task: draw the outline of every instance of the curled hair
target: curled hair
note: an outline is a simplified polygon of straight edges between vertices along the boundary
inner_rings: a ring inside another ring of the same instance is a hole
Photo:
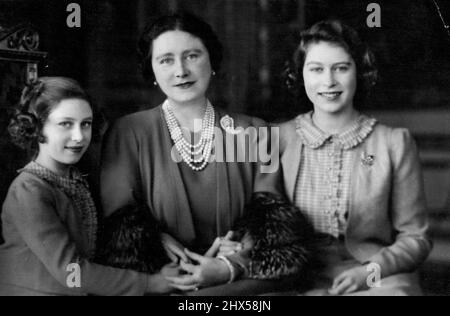
[[[290,90],[298,94],[298,90],[303,88],[304,83],[303,78],[303,70],[304,64],[308,50],[311,44],[316,44],[320,42],[328,42],[339,46],[345,49],[355,62],[357,71],[357,90],[354,98],[356,106],[364,103],[373,86],[376,84],[378,77],[378,72],[376,67],[375,58],[371,50],[360,38],[357,32],[352,28],[338,20],[328,20],[319,22],[301,33],[301,39],[298,47],[294,54],[292,61],[286,65],[285,73],[285,80],[287,85]]]
[[[165,32],[179,30],[190,34],[200,39],[205,46],[209,54],[212,68],[215,72],[219,73],[223,55],[223,47],[216,34],[208,23],[189,13],[185,12],[179,12],[173,14],[160,17],[154,21],[150,21],[145,28],[138,42],[138,52],[140,59],[140,64],[143,75],[146,80],[154,81],[155,77],[152,66],[152,48],[153,41]]]
[[[39,143],[45,143],[45,138],[42,132],[45,123],[52,110],[63,100],[72,98],[84,100],[92,106],[89,97],[77,82],[73,79],[61,77],[43,77],[29,84],[23,89],[20,101],[10,122],[8,129],[12,142],[21,148],[29,150],[34,153],[37,153]]]

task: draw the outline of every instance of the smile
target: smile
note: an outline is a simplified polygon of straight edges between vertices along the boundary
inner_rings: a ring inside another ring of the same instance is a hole
[[[82,153],[82,152],[84,148],[83,146],[77,146],[73,147],[65,147],[65,149],[72,152],[76,154],[78,154]]]
[[[191,87],[196,83],[194,82],[187,82],[183,83],[180,84],[176,85],[175,86],[175,87],[183,89],[187,89]]]
[[[340,97],[340,94],[341,96],[343,92],[326,92],[322,93],[318,93],[320,96],[326,98],[328,100],[334,100]]]

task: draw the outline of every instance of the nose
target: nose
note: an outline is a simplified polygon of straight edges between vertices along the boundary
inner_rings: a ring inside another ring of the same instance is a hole
[[[175,74],[177,78],[186,78],[188,75],[189,77],[189,71],[184,61],[185,60],[179,60],[176,67],[176,72]]]
[[[334,72],[331,70],[326,70],[328,71],[324,72],[324,84],[328,87],[332,87],[336,85],[336,81]]]
[[[85,137],[84,133],[81,127],[82,126],[76,126],[78,127],[74,127],[72,131],[72,141],[79,143],[83,141]]]

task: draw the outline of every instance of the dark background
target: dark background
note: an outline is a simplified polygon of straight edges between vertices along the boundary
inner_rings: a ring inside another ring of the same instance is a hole
[[[233,110],[258,116],[269,121],[283,121],[309,109],[306,100],[294,100],[286,90],[282,75],[286,61],[290,58],[298,43],[299,31],[322,19],[339,18],[357,29],[377,55],[381,79],[365,109],[385,123],[410,128],[419,144],[430,211],[435,248],[423,271],[425,285],[430,294],[450,294],[450,139],[450,39],[432,0],[392,0],[374,1],[346,0],[342,1],[322,0],[134,0],[127,1],[85,0],[74,1],[58,0],[0,0],[0,26],[6,28],[24,22],[33,24],[39,32],[41,40],[40,50],[48,52],[48,59],[39,69],[40,75],[56,75],[74,77],[86,88],[110,121],[125,114],[156,106],[164,99],[161,93],[149,83],[144,82],[140,75],[136,50],[137,37],[149,19],[175,9],[186,9],[202,17],[213,26],[226,48],[223,69],[213,83],[210,94],[213,104]],[[71,2],[79,3],[82,11],[81,28],[68,28],[66,7]],[[367,5],[373,1],[381,5],[381,28],[367,28]],[[0,155],[0,165],[8,165],[25,154],[4,146]],[[10,166],[3,176],[0,191],[0,203],[5,194],[13,173]],[[437,0],[445,19],[450,23],[450,0]],[[6,141],[5,126],[8,118],[0,116],[0,138]],[[94,144],[91,155],[98,158],[98,144]],[[4,100],[0,100],[0,108],[8,106]]]

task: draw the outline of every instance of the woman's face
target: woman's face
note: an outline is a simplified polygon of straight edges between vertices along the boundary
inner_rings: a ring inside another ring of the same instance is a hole
[[[45,143],[40,143],[37,161],[46,167],[56,172],[64,169],[68,166],[78,162],[86,151],[90,143],[92,135],[92,129],[93,113],[90,104],[84,100],[78,99],[67,99],[61,101],[51,112],[43,128],[43,135],[45,138]]]
[[[307,50],[303,71],[303,75],[306,92],[310,100],[314,105],[314,110],[332,114],[336,114],[348,111],[353,110],[353,101],[357,87],[357,71],[355,62],[349,53],[342,47],[333,43],[321,41],[321,42],[310,44]]]
[[[156,80],[162,90],[171,101],[180,104],[199,102],[203,101],[211,79],[212,71],[209,54],[202,41],[198,38],[186,32],[176,30],[166,32],[162,34],[153,41],[152,50],[152,65]]]

